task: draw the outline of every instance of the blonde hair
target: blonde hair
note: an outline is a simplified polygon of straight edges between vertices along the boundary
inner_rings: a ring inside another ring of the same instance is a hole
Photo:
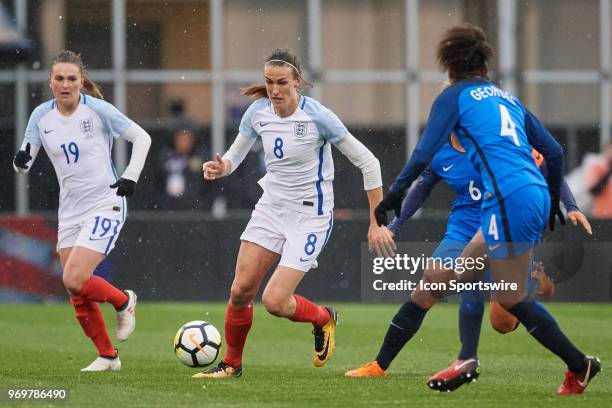
[[[79,54],[69,50],[62,50],[53,60],[51,66],[51,71],[54,65],[58,63],[70,63],[75,65],[79,67],[80,72],[83,77],[84,81],[83,86],[85,92],[90,95],[100,99],[104,99],[99,86],[95,82],[88,78],[87,70]]]

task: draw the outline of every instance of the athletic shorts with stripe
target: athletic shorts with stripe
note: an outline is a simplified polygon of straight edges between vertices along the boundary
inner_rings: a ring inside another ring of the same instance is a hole
[[[540,241],[542,232],[546,226],[550,211],[550,199],[548,189],[538,185],[526,185],[506,197],[502,205],[498,203],[492,206],[483,208],[482,217],[482,228],[489,256],[493,258],[507,258],[520,255],[531,249]]]
[[[317,215],[307,214],[272,205],[259,202],[254,209],[250,220],[240,239],[254,243],[281,255],[279,265],[288,267],[305,272],[317,266],[316,260],[329,239],[333,225],[333,211],[323,215]]]
[[[75,225],[59,225],[58,238],[57,250],[69,247],[81,246],[106,255],[113,249],[125,222],[125,208],[115,207],[111,209],[102,209],[91,213],[82,219],[82,221]]]

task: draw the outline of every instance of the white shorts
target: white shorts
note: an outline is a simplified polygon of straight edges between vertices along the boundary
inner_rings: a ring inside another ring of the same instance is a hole
[[[333,226],[333,211],[321,216],[302,213],[280,207],[267,204],[257,203],[247,226],[240,239],[246,241],[252,242],[281,255],[280,265],[306,272],[310,269],[317,266],[316,259],[321,252],[328,240]]]
[[[125,221],[125,212],[123,208],[118,211],[114,210],[101,210],[93,213],[85,218],[78,225],[60,225],[58,232],[58,236],[57,251],[63,248],[78,246],[84,247],[106,255],[108,255],[114,247]]]

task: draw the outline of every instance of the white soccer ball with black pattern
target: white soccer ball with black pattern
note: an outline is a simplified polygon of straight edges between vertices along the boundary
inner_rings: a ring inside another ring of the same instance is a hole
[[[218,330],[211,324],[205,321],[192,321],[183,325],[178,331],[174,339],[174,351],[179,360],[186,365],[192,367],[203,367],[212,364],[216,359],[219,353],[221,346],[221,336]]]

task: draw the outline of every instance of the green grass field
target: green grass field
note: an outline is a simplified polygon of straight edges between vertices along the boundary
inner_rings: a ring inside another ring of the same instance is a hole
[[[561,362],[538,344],[521,328],[509,335],[498,335],[484,321],[480,349],[482,374],[478,382],[465,386],[450,394],[432,392],[424,385],[427,376],[450,363],[458,350],[456,305],[441,305],[428,314],[421,330],[398,357],[386,378],[358,379],[342,377],[345,371],[373,359],[389,322],[398,305],[339,304],[340,322],[337,332],[335,356],[324,368],[315,368],[311,362],[312,335],[310,325],[294,323],[269,316],[260,304],[256,306],[254,323],[246,348],[242,378],[216,381],[194,380],[189,377],[197,370],[183,366],[173,354],[172,342],[175,332],[182,323],[198,319],[210,321],[222,331],[224,304],[143,303],[139,306],[137,330],[127,342],[119,345],[123,366],[120,372],[80,373],[79,369],[90,363],[97,356],[88,339],[84,337],[69,305],[0,305],[0,388],[37,388],[64,387],[69,389],[69,401],[52,404],[19,402],[13,406],[146,407],[159,406],[244,407],[294,407],[315,406],[319,407],[458,406],[569,406],[608,407],[612,405],[612,378],[606,367],[612,360],[612,307],[608,305],[555,304],[549,307],[571,339],[583,350],[601,357],[604,368],[583,395],[563,398],[554,395],[565,369]],[[110,332],[114,334],[114,317],[110,307],[104,305]]]

